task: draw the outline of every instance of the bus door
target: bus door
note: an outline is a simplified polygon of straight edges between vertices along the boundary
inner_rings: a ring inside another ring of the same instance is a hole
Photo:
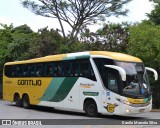
[[[120,111],[119,106],[118,108],[118,103],[117,99],[119,99],[119,89],[120,91],[119,87],[120,83],[119,76],[119,72],[117,70],[110,68],[106,67],[105,70],[106,77],[105,80],[105,88],[107,89],[106,92],[106,107],[108,114],[111,113],[109,114],[119,113]]]

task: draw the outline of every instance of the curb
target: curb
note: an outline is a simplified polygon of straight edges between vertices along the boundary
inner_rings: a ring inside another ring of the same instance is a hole
[[[160,112],[160,109],[153,109],[149,112]]]

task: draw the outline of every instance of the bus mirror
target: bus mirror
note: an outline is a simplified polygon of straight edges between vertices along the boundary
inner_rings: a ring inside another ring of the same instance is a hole
[[[151,68],[147,67],[145,67],[145,69],[154,73],[155,80],[158,80],[158,75],[157,71]]]
[[[124,69],[120,67],[113,65],[103,65],[106,67],[111,68],[116,70],[120,73],[122,80],[122,81],[126,81],[126,73]]]

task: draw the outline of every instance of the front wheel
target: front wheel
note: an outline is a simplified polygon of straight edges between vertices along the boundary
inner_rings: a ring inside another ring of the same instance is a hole
[[[97,106],[95,102],[96,101],[90,100],[88,100],[85,104],[84,109],[87,116],[92,117],[97,117],[99,114],[97,110]]]
[[[27,109],[30,108],[30,101],[28,95],[24,95],[22,99],[22,106]]]

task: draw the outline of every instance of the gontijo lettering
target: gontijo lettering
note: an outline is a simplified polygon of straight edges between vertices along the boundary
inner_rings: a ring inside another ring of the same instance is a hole
[[[41,86],[42,85],[42,81],[40,80],[18,80],[18,85],[23,85],[36,86]]]

